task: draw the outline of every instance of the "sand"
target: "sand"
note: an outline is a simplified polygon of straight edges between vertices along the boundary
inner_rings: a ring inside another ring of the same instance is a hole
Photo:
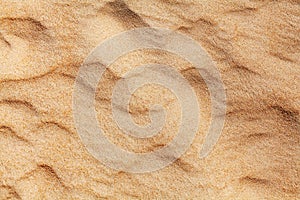
[[[300,2],[296,0],[274,1],[243,0],[239,1],[208,0],[172,0],[136,1],[132,0],[100,1],[64,1],[18,1],[0,0],[0,7],[0,199],[221,199],[300,199],[300,48]],[[211,122],[211,105],[209,89],[193,65],[177,55],[154,49],[134,51],[121,57],[106,70],[98,85],[95,101],[98,122],[105,135],[111,142],[128,151],[138,153],[147,153],[161,148],[169,143],[175,136],[180,124],[180,104],[170,90],[157,85],[147,85],[137,90],[131,99],[129,108],[132,118],[137,124],[144,125],[150,122],[149,109],[152,104],[162,104],[165,109],[167,122],[159,134],[151,138],[139,139],[124,134],[113,119],[111,101],[113,88],[125,73],[143,64],[151,63],[166,64],[180,72],[194,90],[200,106],[200,126],[188,150],[172,164],[153,172],[137,174],[110,168],[90,154],[79,136],[73,116],[73,94],[76,77],[82,64],[92,50],[105,40],[124,31],[143,27],[155,27],[166,28],[183,34],[197,41],[209,55],[220,73],[226,92],[226,104],[227,108],[223,130],[217,143],[206,158],[200,160],[199,155]]]

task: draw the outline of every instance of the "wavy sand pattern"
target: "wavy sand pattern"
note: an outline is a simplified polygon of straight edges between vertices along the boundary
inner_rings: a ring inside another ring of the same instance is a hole
[[[140,1],[131,0],[99,1],[64,1],[18,1],[0,0],[0,7],[0,199],[218,199],[300,199],[300,59],[300,0],[260,1],[256,0],[228,1],[219,0],[207,1],[170,0]],[[212,57],[221,73],[227,95],[227,111],[225,127],[218,143],[211,154],[204,160],[199,160],[198,155],[210,122],[210,109],[209,94],[205,83],[191,64],[175,55],[155,50],[146,50],[133,52],[121,58],[106,71],[100,83],[96,98],[96,108],[99,121],[107,136],[112,142],[125,149],[136,152],[148,152],[165,145],[171,140],[178,127],[180,107],[171,92],[161,87],[149,86],[139,89],[132,99],[130,110],[134,120],[140,125],[149,122],[148,109],[151,104],[159,102],[166,107],[168,122],[160,134],[152,138],[143,140],[124,135],[112,119],[110,99],[113,86],[123,73],[140,64],[151,63],[169,64],[179,70],[195,90],[201,107],[201,125],[192,145],[186,153],[174,163],[162,170],[146,174],[131,174],[110,169],[91,156],[84,147],[75,129],[72,113],[72,96],[73,86],[79,67],[89,52],[102,41],[120,32],[134,28],[135,27],[163,27],[178,31],[191,37],[200,43]]]

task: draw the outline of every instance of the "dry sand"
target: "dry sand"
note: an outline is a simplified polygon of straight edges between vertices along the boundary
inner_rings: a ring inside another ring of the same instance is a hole
[[[204,199],[300,199],[300,30],[300,0],[263,1],[255,0],[237,0],[233,1],[215,0],[170,0],[138,1],[132,0],[100,1],[65,1],[38,1],[32,0],[22,1],[0,0],[0,199]],[[168,114],[168,122],[159,135],[149,139],[138,139],[125,135],[119,130],[112,117],[110,99],[113,86],[123,73],[137,66],[150,62],[168,64],[179,70],[195,90],[201,107],[201,124],[192,145],[186,153],[172,164],[156,172],[141,174],[135,174],[114,170],[107,167],[88,153],[80,139],[74,124],[72,112],[72,96],[74,81],[80,66],[89,53],[102,41],[120,32],[134,28],[147,26],[167,28],[178,31],[191,37],[202,45],[215,62],[220,72],[226,89],[227,99],[227,112],[225,124],[221,137],[210,155],[204,159],[199,159],[199,155],[210,121],[210,106],[209,93],[203,80],[190,63],[175,55],[155,50],[143,50],[130,53],[117,60],[105,73],[100,83],[96,98],[97,117],[107,137],[114,143],[126,150],[136,152],[148,152],[161,147],[171,141],[178,127],[180,108],[176,99],[169,90],[155,86],[147,86],[138,90],[132,99],[130,109],[134,120],[139,124],[149,123],[148,106],[158,102],[165,106]]]

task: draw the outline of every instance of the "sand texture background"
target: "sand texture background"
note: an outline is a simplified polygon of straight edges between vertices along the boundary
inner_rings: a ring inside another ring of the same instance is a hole
[[[300,13],[300,0],[235,0],[231,1],[217,0],[155,0],[151,1],[121,0],[110,1],[102,0],[76,0],[44,1],[28,0],[24,1],[0,0],[0,186],[0,199],[267,199],[300,199]],[[176,55],[156,50],[141,50],[130,53],[118,59],[105,73],[99,84],[96,99],[97,117],[107,137],[114,143],[126,150],[136,152],[148,152],[161,147],[171,141],[178,128],[180,113],[180,107],[174,95],[167,89],[153,85],[140,88],[132,98],[130,105],[131,115],[137,124],[145,124],[149,122],[148,109],[151,104],[160,103],[167,109],[167,123],[159,135],[149,139],[137,139],[123,134],[112,118],[110,101],[112,89],[117,80],[127,71],[142,64],[151,63],[167,64],[179,70],[196,92],[201,108],[201,124],[192,145],[186,153],[172,164],[161,170],[152,173],[134,174],[113,170],[107,167],[88,153],[80,139],[74,125],[72,110],[72,95],[75,78],[80,66],[89,53],[102,41],[120,32],[139,27],[163,27],[186,34],[201,44],[211,56],[220,72],[226,89],[227,99],[227,111],[225,124],[221,137],[209,156],[203,160],[198,158],[210,121],[210,106],[209,93],[203,80],[191,64]]]

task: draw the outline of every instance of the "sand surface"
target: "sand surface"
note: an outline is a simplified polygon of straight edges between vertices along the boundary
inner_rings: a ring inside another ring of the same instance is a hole
[[[22,1],[0,0],[0,186],[0,199],[186,199],[300,199],[300,13],[300,0],[261,1],[257,0],[236,0],[232,1],[216,0],[158,0],[150,1],[120,0],[110,1],[100,0]],[[178,70],[194,89],[200,106],[200,127],[189,149],[176,161],[163,169],[149,173],[137,174],[111,169],[95,158],[88,152],[76,131],[72,109],[72,96],[76,76],[83,61],[98,44],[118,33],[138,27],[162,27],[182,33],[194,39],[208,52],[220,73],[226,90],[227,102],[227,111],[223,131],[213,151],[204,159],[199,159],[199,153],[205,140],[205,136],[211,121],[211,102],[207,86],[193,65],[177,55],[158,50],[141,50],[129,53],[121,57],[107,69],[98,85],[96,96],[97,119],[104,133],[111,142],[128,151],[139,153],[147,153],[168,144],[176,134],[180,121],[180,106],[172,92],[160,86],[154,85],[147,85],[137,90],[130,103],[130,113],[134,121],[141,125],[149,123],[149,106],[159,103],[165,107],[167,115],[167,121],[160,134],[148,139],[137,139],[122,133],[112,117],[111,98],[114,86],[124,73],[142,64],[153,63],[167,64]]]

